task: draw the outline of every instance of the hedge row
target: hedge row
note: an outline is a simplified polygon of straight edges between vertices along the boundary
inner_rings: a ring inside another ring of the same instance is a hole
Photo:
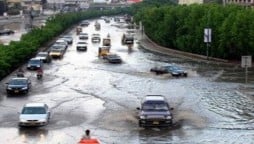
[[[156,6],[147,8],[143,7],[136,13],[134,19],[137,21],[142,21],[145,29],[145,33],[153,40],[161,45],[183,51],[204,55],[206,55],[206,45],[204,42],[204,28],[212,28],[212,40],[209,51],[209,56],[231,60],[240,60],[242,55],[254,55],[254,9],[246,7],[234,5],[228,5],[224,6],[215,4],[203,5],[194,4],[188,6],[184,5],[172,6],[174,5],[160,6],[161,7]]]
[[[78,23],[83,20],[87,19],[94,18],[104,15],[115,15],[128,12],[128,9],[116,9],[112,10],[108,10],[100,11],[92,10],[81,12],[61,14],[58,14],[51,18],[47,20],[46,24],[44,27],[32,29],[29,33],[26,34],[21,37],[20,41],[13,41],[8,45],[0,45],[0,79],[7,75],[12,71],[17,68],[20,64],[24,63],[33,56],[34,56],[40,47],[62,33],[71,26]]]

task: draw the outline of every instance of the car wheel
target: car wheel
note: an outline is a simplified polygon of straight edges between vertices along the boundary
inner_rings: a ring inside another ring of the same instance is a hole
[[[189,75],[186,73],[185,72],[184,77],[187,77]]]

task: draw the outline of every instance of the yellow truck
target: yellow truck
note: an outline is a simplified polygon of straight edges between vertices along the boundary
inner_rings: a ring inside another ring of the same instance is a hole
[[[110,47],[108,46],[101,46],[103,47],[99,47],[98,52],[98,57],[102,57],[103,58],[109,54],[110,52]]]

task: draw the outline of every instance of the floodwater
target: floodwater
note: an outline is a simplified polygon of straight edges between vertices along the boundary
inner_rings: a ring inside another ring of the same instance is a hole
[[[5,83],[16,74],[14,72],[1,81],[0,90],[1,94],[0,107],[0,128],[1,136],[0,143],[7,144],[17,143],[20,144],[74,144],[78,142],[86,129],[90,129],[93,137],[97,138],[104,144],[167,144],[174,143],[189,144],[200,143],[210,144],[219,143],[250,144],[254,143],[254,104],[253,97],[241,93],[242,83],[223,80],[221,77],[225,76],[223,67],[189,61],[179,58],[164,55],[160,55],[141,49],[138,43],[139,35],[136,33],[135,45],[130,50],[125,46],[121,44],[121,36],[127,29],[112,20],[110,23],[106,23],[101,19],[97,19],[101,24],[101,30],[96,32],[94,26],[95,20],[90,20],[90,25],[87,27],[83,27],[83,31],[88,33],[90,37],[94,33],[99,33],[103,39],[109,32],[112,43],[111,52],[116,53],[123,59],[123,64],[109,64],[105,60],[98,58],[98,48],[102,43],[97,44],[91,43],[91,37],[87,40],[89,49],[85,52],[80,52],[76,50],[76,44],[79,39],[75,32],[74,28],[67,33],[72,35],[74,39],[74,44],[69,46],[63,58],[58,60],[53,60],[51,64],[44,64],[44,76],[42,80],[37,80],[35,71],[26,71],[25,76],[32,80],[32,88],[28,95],[7,97],[5,90]],[[173,109],[174,125],[170,128],[139,128],[138,124],[136,107],[140,107],[140,102],[144,96],[149,94],[164,95],[168,100]],[[51,110],[52,116],[48,125],[43,127],[18,128],[18,113],[24,104],[30,102],[43,102],[48,104]],[[174,63],[184,68],[188,71],[188,78],[175,78],[167,74],[163,75],[155,75],[149,71],[151,67],[166,65],[170,63]]]

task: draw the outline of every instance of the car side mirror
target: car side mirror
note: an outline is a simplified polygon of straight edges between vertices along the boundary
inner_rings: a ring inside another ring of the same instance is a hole
[[[135,108],[138,110],[141,110],[140,107]]]
[[[10,83],[6,82],[8,83],[4,83],[8,85]]]
[[[174,110],[174,108],[170,108],[170,110]]]

